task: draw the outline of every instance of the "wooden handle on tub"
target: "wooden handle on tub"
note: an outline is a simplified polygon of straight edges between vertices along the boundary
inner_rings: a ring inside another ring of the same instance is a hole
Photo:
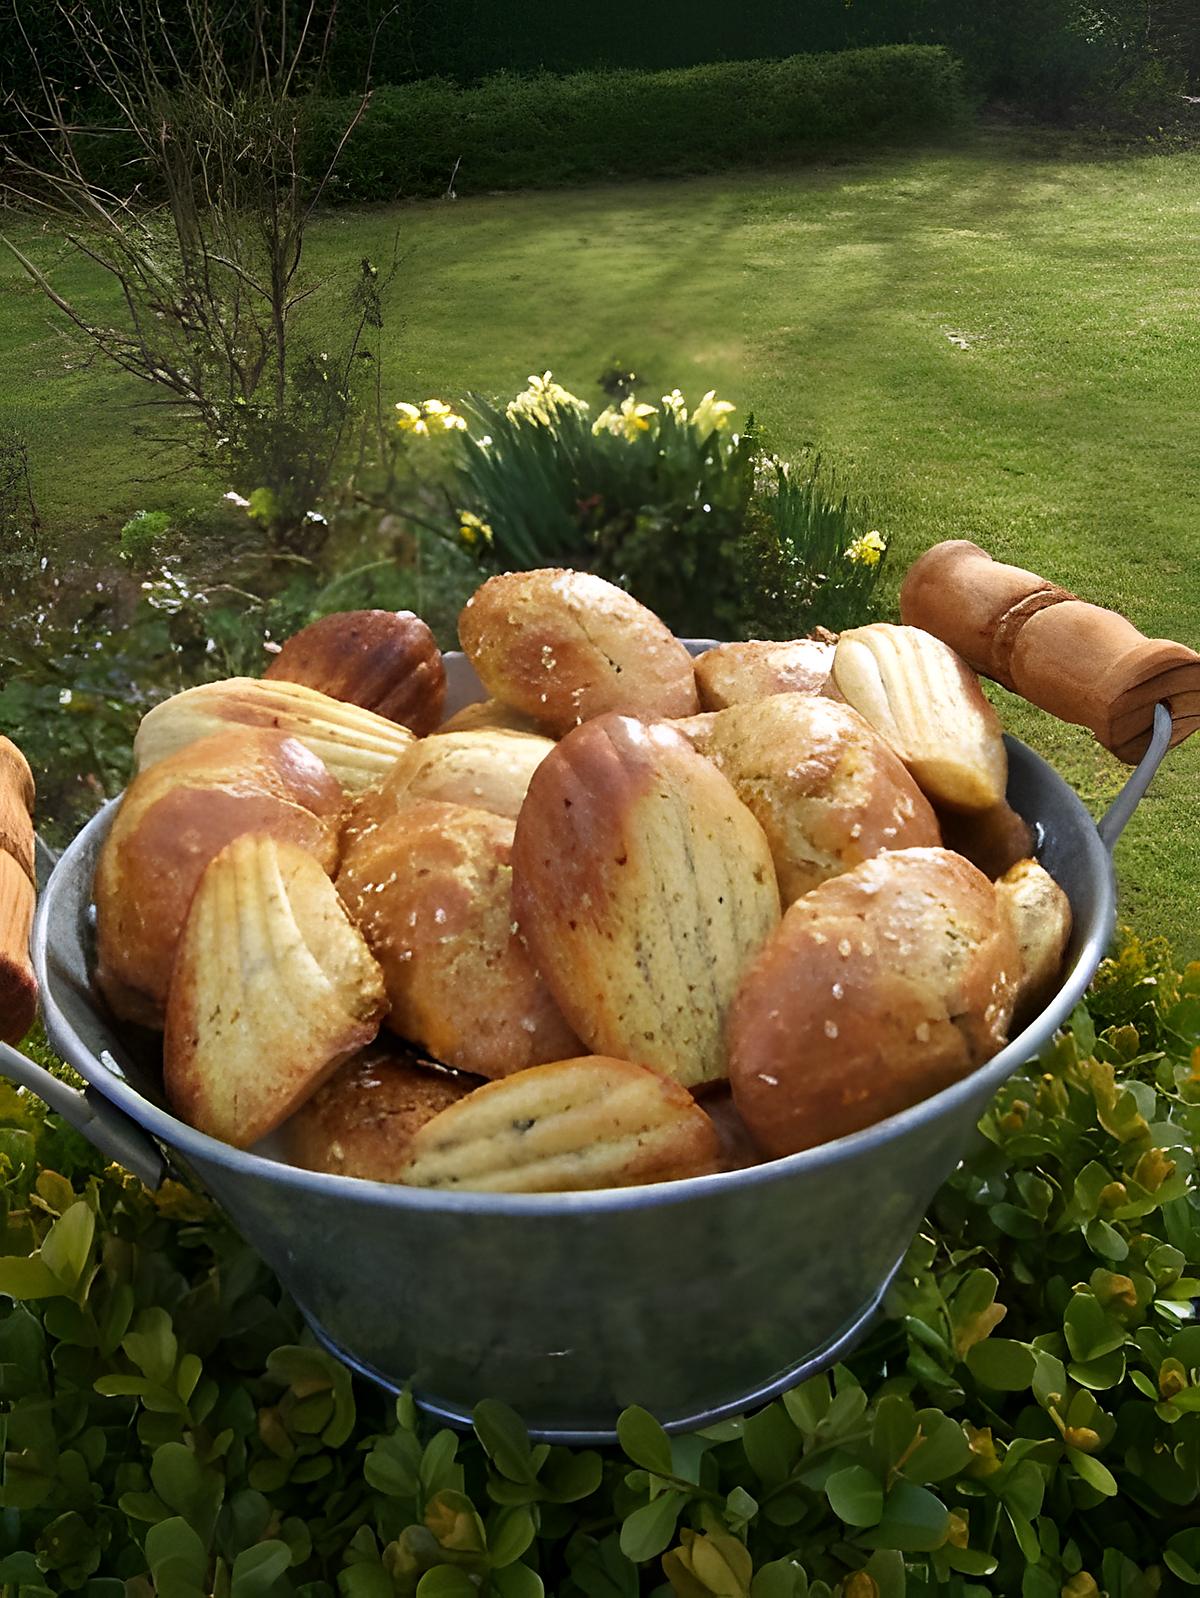
[[[1200,728],[1200,654],[1180,643],[1147,638],[1119,614],[1086,602],[1031,572],[994,561],[983,549],[963,539],[936,544],[910,567],[899,592],[902,621],[932,633],[956,650],[972,668],[1061,719],[1088,727],[1102,745],[1127,764],[1136,764],[1148,746],[1156,702],[1166,702],[1173,720],[1172,746]]]
[[[33,813],[35,784],[28,764],[16,745],[0,735],[0,1041],[17,1043],[32,1026],[37,1006],[37,988],[28,952],[36,895]]]

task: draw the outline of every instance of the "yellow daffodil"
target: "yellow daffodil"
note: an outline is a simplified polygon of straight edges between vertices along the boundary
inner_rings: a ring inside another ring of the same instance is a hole
[[[398,413],[397,420],[397,426],[402,431],[411,432],[418,436],[427,436],[429,432],[428,424],[419,407],[407,402],[397,402],[396,409]]]
[[[437,399],[428,399],[422,403],[422,410],[428,426],[435,429],[439,427],[445,430],[465,430],[467,425],[465,419],[444,402]]]
[[[555,381],[550,371],[529,375],[527,388],[507,405],[506,412],[509,419],[526,419],[550,426],[557,411],[572,410],[584,415],[589,408],[587,404]]]
[[[692,413],[692,423],[698,433],[705,435],[725,428],[728,417],[736,408],[732,403],[716,399],[715,390],[710,390],[702,398]]]
[[[605,431],[633,440],[650,428],[649,418],[657,414],[656,407],[637,401],[634,396],[629,396],[617,407],[609,407],[597,420],[593,427],[593,433],[598,434]]]
[[[459,511],[459,535],[463,543],[470,546],[481,540],[489,545],[493,539],[493,528],[480,517],[468,511]]]
[[[872,567],[877,566],[887,548],[886,542],[877,530],[872,530],[853,541],[845,551],[845,558],[854,563]]]

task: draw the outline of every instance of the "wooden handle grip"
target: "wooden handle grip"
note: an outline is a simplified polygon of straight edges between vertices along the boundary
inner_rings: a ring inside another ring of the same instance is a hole
[[[1031,572],[994,561],[983,549],[963,539],[936,544],[910,567],[899,593],[902,621],[934,634],[957,651],[974,669],[1063,720],[1089,727],[1100,743],[1127,764],[1136,764],[1149,745],[1155,704],[1165,701],[1173,719],[1172,745],[1181,742],[1200,727],[1200,654],[1182,644],[1146,637],[1117,613],[1088,603]]]
[[[16,1044],[30,1028],[36,1015],[37,988],[28,953],[36,896],[33,814],[34,782],[30,769],[19,749],[8,739],[0,736],[0,1040]]]

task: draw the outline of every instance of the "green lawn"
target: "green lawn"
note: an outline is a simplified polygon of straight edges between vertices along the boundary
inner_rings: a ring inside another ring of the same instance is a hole
[[[398,223],[404,259],[389,323],[389,392],[395,399],[513,389],[544,368],[591,397],[606,359],[617,354],[645,373],[651,389],[712,387],[762,416],[782,452],[816,442],[853,488],[870,494],[875,523],[895,540],[895,572],[929,542],[960,535],[1123,611],[1148,633],[1200,642],[1200,462],[1194,408],[1200,339],[1195,309],[1200,153],[1083,158],[1030,135],[987,133],[954,150],[897,153],[784,171],[337,213],[320,224],[311,259],[320,270],[388,253]],[[4,386],[0,414],[28,435],[41,505],[51,529],[80,536],[195,489],[151,462],[133,437],[136,391],[72,357],[37,296],[23,285],[3,301]],[[1142,930],[1166,933],[1185,957],[1200,955],[1194,839],[1200,835],[1200,741],[1173,756],[1120,847],[1124,913]],[[1007,724],[1051,756],[1096,808],[1114,794],[1123,772],[1080,732],[1008,703]]]

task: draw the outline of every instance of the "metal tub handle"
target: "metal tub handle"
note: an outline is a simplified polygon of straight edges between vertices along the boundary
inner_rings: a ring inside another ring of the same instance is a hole
[[[1110,855],[1172,744],[1174,725],[1169,707],[1161,702],[1155,706],[1151,739],[1144,755],[1098,824],[1098,831],[1102,842]]]
[[[159,1188],[165,1176],[166,1164],[157,1144],[123,1112],[92,1087],[81,1091],[70,1086],[7,1044],[0,1043],[0,1075],[34,1093],[78,1131],[100,1152],[138,1177],[150,1188]]]

